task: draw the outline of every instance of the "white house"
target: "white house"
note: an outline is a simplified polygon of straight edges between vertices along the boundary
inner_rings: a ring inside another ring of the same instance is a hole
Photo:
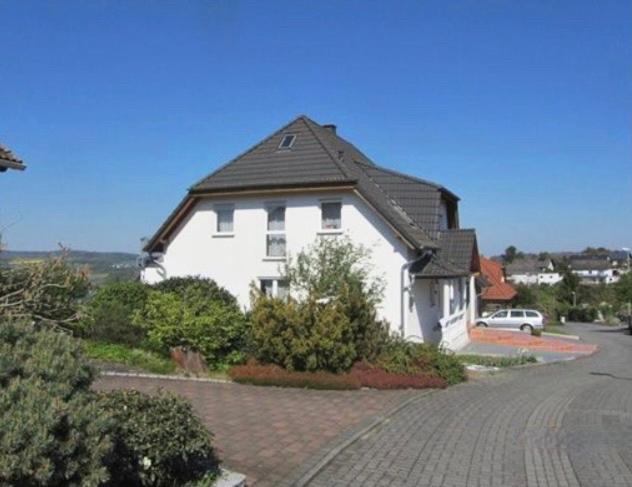
[[[282,276],[282,263],[318,238],[335,238],[343,234],[371,249],[374,271],[384,277],[386,289],[379,313],[390,322],[393,331],[410,340],[438,343],[455,350],[468,342],[468,324],[475,320],[477,311],[474,275],[480,270],[475,231],[458,229],[458,197],[441,186],[377,166],[353,145],[336,134],[336,126],[318,124],[304,116],[300,116],[191,187],[185,197],[145,246],[146,256],[141,279],[149,283],[176,276],[197,275],[212,278],[233,293],[244,307],[248,307],[250,286],[253,282],[267,293],[281,297],[291,291]]]
[[[605,259],[576,258],[570,260],[570,267],[573,273],[580,277],[582,283],[587,284],[610,284],[618,282],[622,273],[626,273],[624,269],[615,267],[612,263]]]
[[[553,262],[549,259],[540,260],[536,258],[531,258],[527,257],[518,259],[505,265],[508,280],[515,284],[537,285],[544,284],[552,285],[561,281],[563,277],[560,273],[554,271],[554,267]]]

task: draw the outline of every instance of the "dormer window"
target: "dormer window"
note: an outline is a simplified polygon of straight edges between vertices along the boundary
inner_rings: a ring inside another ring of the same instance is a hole
[[[296,139],[296,135],[292,134],[288,134],[283,136],[279,145],[279,149],[291,149]]]

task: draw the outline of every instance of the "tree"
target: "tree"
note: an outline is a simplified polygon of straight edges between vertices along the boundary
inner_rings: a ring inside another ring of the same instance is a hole
[[[511,263],[516,259],[517,255],[518,252],[516,247],[512,245],[508,247],[507,247],[503,256],[503,261],[506,263]]]
[[[79,321],[81,317],[79,299],[84,297],[88,293],[89,283],[87,272],[83,270],[77,270],[65,262],[65,256],[61,255],[44,261],[12,268],[0,269],[0,320],[24,320],[50,324],[63,328],[72,329]]]
[[[562,280],[558,285],[557,292],[558,290],[558,298],[562,301],[568,304],[575,304],[580,286],[580,278],[569,269],[571,268],[566,268],[563,272],[563,276]]]

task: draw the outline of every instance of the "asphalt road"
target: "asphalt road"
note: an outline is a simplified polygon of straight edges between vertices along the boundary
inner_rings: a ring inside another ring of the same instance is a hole
[[[519,487],[607,487],[632,486],[632,337],[624,329],[588,325],[568,324],[569,328],[585,340],[600,346],[598,354],[574,361],[504,371],[499,374],[419,397],[377,428],[344,450],[316,476],[309,486],[318,487],[346,486]]]

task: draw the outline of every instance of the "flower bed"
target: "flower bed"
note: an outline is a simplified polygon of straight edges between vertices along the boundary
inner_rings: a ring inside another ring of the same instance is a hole
[[[438,376],[429,374],[400,374],[388,372],[383,369],[364,362],[358,362],[351,371],[350,375],[358,379],[362,387],[367,387],[377,389],[403,389],[410,388],[414,389],[435,388],[446,388],[448,384],[446,380]]]
[[[256,385],[318,389],[349,390],[359,389],[361,385],[358,379],[348,374],[336,374],[324,372],[307,372],[289,371],[275,365],[268,365],[249,364],[234,366],[228,372],[232,380],[239,383]]]
[[[342,374],[336,374],[324,372],[309,372],[289,371],[275,365],[248,364],[232,367],[229,371],[229,375],[235,382],[255,385],[338,390],[355,390],[365,387],[377,389],[406,389],[443,388],[447,387],[447,382],[440,377],[427,374],[416,374],[412,375],[392,373],[364,362],[360,362],[355,365],[350,372]]]

